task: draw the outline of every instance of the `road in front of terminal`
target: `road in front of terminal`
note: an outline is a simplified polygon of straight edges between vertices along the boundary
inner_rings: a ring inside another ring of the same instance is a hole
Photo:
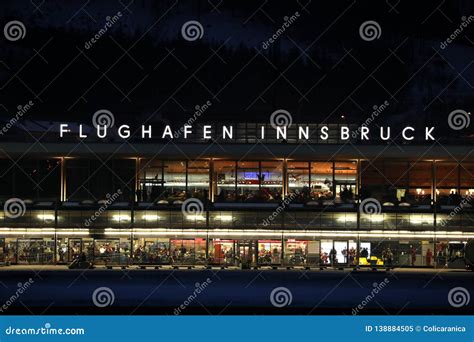
[[[319,269],[266,270],[190,269],[143,269],[133,268],[117,269],[69,270],[63,266],[35,266],[26,265],[0,267],[0,314],[153,314],[176,315],[201,314],[207,315],[236,314],[298,314],[323,315],[332,314],[357,315],[378,314],[401,315],[414,314],[474,314],[474,306],[470,295],[474,293],[474,272],[459,270],[437,269],[396,269],[392,271],[364,269],[357,270]]]

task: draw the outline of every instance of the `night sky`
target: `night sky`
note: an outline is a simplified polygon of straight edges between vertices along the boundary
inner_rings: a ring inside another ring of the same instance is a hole
[[[389,105],[377,118],[377,125],[435,125],[443,131],[449,113],[457,108],[470,112],[473,106],[474,69],[473,64],[474,51],[474,3],[470,1],[242,1],[83,1],[45,1],[13,0],[0,3],[2,27],[13,20],[24,24],[24,37],[16,40],[7,39],[4,31],[0,41],[0,118],[5,121],[15,114],[18,106],[33,101],[34,105],[20,120],[78,122],[90,124],[93,114],[100,109],[110,110],[118,123],[186,122],[197,106],[210,101],[213,105],[199,118],[203,122],[268,122],[272,111],[286,109],[297,123],[363,123],[375,107],[387,101]],[[201,37],[192,41],[184,38],[181,27],[190,21],[197,21],[202,26]],[[373,21],[380,27],[374,39],[363,39],[359,29],[366,21]],[[468,135],[472,127],[458,134]],[[101,34],[107,22],[112,24]],[[454,34],[451,44],[445,41]],[[461,33],[455,33],[464,23]]]

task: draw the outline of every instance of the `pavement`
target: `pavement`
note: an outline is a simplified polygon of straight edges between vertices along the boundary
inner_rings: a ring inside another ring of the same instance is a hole
[[[312,315],[325,314],[363,315],[372,314],[446,314],[453,315],[474,314],[474,306],[470,295],[474,293],[474,272],[451,269],[411,269],[403,268],[387,271],[383,269],[373,271],[367,268],[354,271],[348,268],[343,270],[333,269],[254,270],[200,269],[140,269],[136,267],[124,269],[69,270],[66,266],[44,265],[19,265],[0,267],[0,306],[0,314],[141,314],[185,315],[190,314],[308,314]]]

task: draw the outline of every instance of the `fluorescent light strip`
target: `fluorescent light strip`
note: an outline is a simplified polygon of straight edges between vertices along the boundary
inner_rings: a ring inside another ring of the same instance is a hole
[[[316,238],[320,237],[325,238],[334,238],[341,237],[354,238],[358,237],[363,238],[406,238],[431,239],[435,238],[440,239],[474,239],[474,232],[449,231],[422,231],[418,232],[406,231],[384,231],[380,230],[364,231],[286,231],[254,230],[223,230],[219,229],[206,231],[207,230],[172,230],[163,228],[153,229],[142,229],[126,230],[107,228],[104,231],[105,235],[112,236],[129,236],[133,233],[136,236],[143,236],[194,237],[208,237],[212,238],[227,237],[232,237],[235,239],[242,237],[253,237],[260,238],[271,237],[276,238],[301,237]],[[5,235],[45,235],[76,236],[80,235],[85,236],[91,235],[89,229],[65,230],[56,230],[53,228],[34,229],[18,228],[0,228],[0,236]]]

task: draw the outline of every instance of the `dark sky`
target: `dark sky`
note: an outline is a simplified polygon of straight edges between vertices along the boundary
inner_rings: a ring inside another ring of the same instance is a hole
[[[44,1],[14,0],[0,2],[2,26],[15,19],[25,26],[25,38],[11,41],[3,34],[0,41],[0,87],[1,117],[8,120],[18,106],[33,100],[34,105],[22,119],[91,122],[92,114],[100,109],[111,110],[117,122],[138,123],[166,120],[185,122],[196,107],[210,101],[212,105],[199,120],[205,121],[266,122],[275,109],[289,110],[295,122],[362,123],[370,114],[373,107],[388,101],[389,105],[377,119],[380,124],[446,125],[447,114],[456,109],[471,111],[473,106],[474,66],[474,19],[469,23],[469,16],[474,14],[474,2],[469,1],[203,1]],[[185,40],[180,29],[189,21],[198,21],[202,27],[202,38],[192,41]],[[380,28],[379,37],[369,41],[362,39],[359,29],[365,21],[375,21]],[[463,19],[468,23],[452,42],[443,48],[442,43],[462,25]],[[272,44],[267,41],[285,24],[285,18],[291,22]],[[98,32],[106,26],[107,17],[114,21],[104,34]],[[86,49],[86,45],[98,33],[101,37]]]

